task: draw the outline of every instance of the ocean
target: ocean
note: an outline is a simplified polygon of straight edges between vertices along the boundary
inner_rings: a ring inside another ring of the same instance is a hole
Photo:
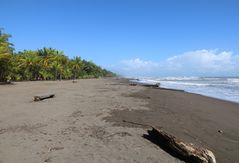
[[[136,82],[145,83],[151,84],[160,83],[160,87],[166,88],[170,88],[183,90],[187,92],[199,94],[224,100],[230,101],[234,102],[239,103],[239,77],[168,77],[152,78],[148,77],[146,78],[140,77],[142,78],[137,78]]]

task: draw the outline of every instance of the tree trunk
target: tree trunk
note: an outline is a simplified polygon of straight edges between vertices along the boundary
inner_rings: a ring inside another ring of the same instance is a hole
[[[55,72],[55,80],[57,80],[57,69]]]

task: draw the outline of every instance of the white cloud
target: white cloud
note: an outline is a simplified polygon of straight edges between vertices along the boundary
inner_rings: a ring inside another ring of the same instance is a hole
[[[158,64],[151,61],[145,61],[138,58],[134,59],[121,61],[121,64],[125,67],[122,67],[123,69],[128,70],[137,70],[141,69],[144,70],[149,71],[153,70],[154,67],[157,67]]]
[[[198,51],[193,51],[182,53],[184,54],[174,56],[166,59],[166,60],[158,62],[141,60],[139,58],[121,61],[118,65],[114,67],[114,70],[123,75],[130,76],[188,76],[192,76],[190,75],[197,76],[197,75],[204,76],[230,76],[239,75],[239,55],[236,55],[229,51],[206,50],[196,50]]]
[[[142,59],[137,58],[135,59],[126,60],[120,61],[117,65],[113,65],[107,68],[118,74],[125,76],[149,76],[154,75],[155,71],[155,70],[159,69],[159,64],[155,62],[151,61],[142,60]]]
[[[184,54],[172,57],[167,59],[165,63],[167,68],[174,67],[176,64],[177,70],[177,72],[184,73],[184,74],[189,73],[193,76],[193,73],[198,74],[207,75],[227,75],[227,73],[234,73],[238,72],[239,68],[239,56],[235,55],[231,52],[224,51],[220,52],[219,52],[215,50],[196,50],[198,51],[193,51],[184,53]]]

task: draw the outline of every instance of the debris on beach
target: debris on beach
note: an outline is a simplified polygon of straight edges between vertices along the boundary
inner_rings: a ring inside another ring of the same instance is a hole
[[[48,149],[48,152],[59,150],[61,150],[65,148],[63,147],[52,147]]]
[[[40,95],[34,96],[34,101],[39,101],[44,100],[50,98],[54,98],[55,96],[55,94],[48,94],[44,95]]]
[[[0,82],[0,85],[14,85],[14,83],[12,81],[8,80],[5,82]]]
[[[147,124],[140,123],[124,120],[123,121],[123,122],[132,124],[137,125],[148,127],[151,128],[147,131],[149,135],[144,135],[142,136],[160,147],[170,154],[183,160],[190,163],[216,163],[216,159],[212,151],[209,150],[195,145],[194,144],[185,142],[166,132],[161,128],[163,127],[155,127],[151,125]]]
[[[217,130],[219,131],[217,132],[222,134],[224,132],[221,130]]]
[[[46,159],[45,159],[43,163],[47,163],[52,160],[51,159],[50,157]]]
[[[195,145],[191,143],[187,143],[182,140],[179,139],[174,136],[167,133],[161,129],[155,128],[157,127],[152,127],[152,129],[150,130],[148,130],[148,135],[144,135],[145,138],[156,144],[171,154],[187,162],[196,163],[216,163],[216,159],[213,153],[209,150]]]
[[[132,86],[136,86],[138,84],[134,83],[131,83],[128,85]]]
[[[146,83],[134,82],[130,82],[129,85],[132,86],[137,86],[137,85],[146,87],[155,88],[159,88],[160,87],[160,83],[152,84]]]

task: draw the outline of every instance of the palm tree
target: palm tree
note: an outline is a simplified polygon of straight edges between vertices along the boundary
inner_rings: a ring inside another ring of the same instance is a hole
[[[51,48],[45,48],[37,50],[37,53],[41,59],[41,61],[40,61],[42,69],[41,72],[42,77],[45,79],[48,77],[50,77],[54,76],[55,81],[59,76],[59,79],[62,79],[63,75],[63,71],[66,66],[67,62],[68,62],[68,58],[66,57],[62,51],[59,51],[55,49]],[[51,72],[51,73],[47,73],[47,72]],[[49,74],[53,74],[51,75]]]
[[[66,67],[68,68],[64,68],[63,71],[63,75],[65,79],[71,79],[72,75],[72,71],[70,67]]]
[[[13,52],[13,44],[12,44],[8,41],[11,36],[7,34],[3,33],[2,32],[0,28],[0,81],[5,81],[7,80],[7,76],[10,72],[10,68],[11,68],[9,63],[11,60],[11,59]]]
[[[49,69],[49,66],[51,62],[53,62],[56,56],[57,51],[55,49],[49,48],[45,48],[45,47],[42,49],[37,50],[37,53],[40,58],[41,58],[40,63],[43,69],[47,69],[45,70]]]
[[[24,52],[20,54],[20,57],[19,62],[20,62],[18,66],[23,69],[24,73],[24,78],[28,80],[32,80],[37,79],[37,78],[39,75],[40,68],[41,68],[39,63],[40,59],[36,52],[32,51],[25,51],[27,50],[23,51]]]
[[[44,80],[51,79],[69,79],[73,77],[75,79],[81,77],[85,78],[111,75],[115,75],[108,71],[103,69],[92,62],[87,61],[83,60],[82,61],[80,57],[76,57],[70,60],[63,52],[52,48],[43,48],[36,51],[26,50],[13,54],[14,49],[12,44],[8,41],[11,36],[2,32],[0,28],[0,81],[5,81],[10,78],[17,80],[31,80],[36,79],[41,76]]]
[[[78,56],[76,57],[75,58],[71,60],[71,65],[74,75],[74,79],[76,79],[76,75],[78,75],[78,77],[82,67],[82,62],[80,57]]]

